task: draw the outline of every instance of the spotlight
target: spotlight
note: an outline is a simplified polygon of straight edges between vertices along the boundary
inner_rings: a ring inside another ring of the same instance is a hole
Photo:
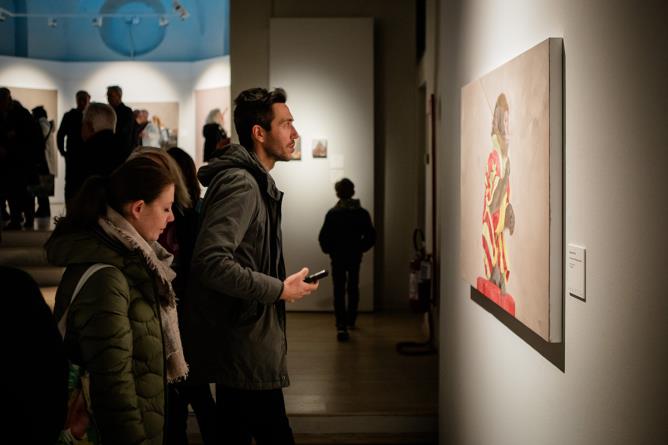
[[[167,17],[165,16],[161,16],[159,19],[159,26],[162,27],[166,27],[169,23],[169,21]]]
[[[48,17],[47,23],[50,28],[54,28],[57,27],[57,19],[52,17],[50,17],[49,19]]]
[[[103,24],[103,17],[101,16],[97,16],[99,17],[94,17],[92,20],[92,24],[94,27],[101,28]]]
[[[180,2],[179,0],[173,0],[173,5],[174,11],[178,14],[182,21],[189,17],[189,13],[188,12],[185,8]]]

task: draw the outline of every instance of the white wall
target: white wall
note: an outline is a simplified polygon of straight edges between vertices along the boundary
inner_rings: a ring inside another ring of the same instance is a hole
[[[58,90],[58,115],[54,117],[58,125],[63,114],[75,105],[75,92],[81,89],[86,90],[91,94],[91,100],[106,103],[106,88],[110,85],[120,85],[123,89],[123,102],[179,102],[179,145],[195,157],[195,133],[202,130],[195,128],[195,116],[194,89],[221,87],[230,86],[230,66],[229,56],[194,62],[58,62],[0,56],[0,85],[8,87],[20,87]],[[64,162],[62,158],[56,183],[57,193],[52,202],[63,202],[64,176]]]
[[[374,20],[374,92],[373,128],[374,134],[374,220],[379,235],[375,248],[375,307],[408,310],[408,266],[413,253],[411,233],[417,224],[417,172],[420,156],[417,144],[417,80],[415,30],[415,2],[402,0],[338,0],[231,0],[230,56],[233,62],[231,94],[232,98],[246,88],[269,85],[269,22],[271,18],[339,18],[368,17]],[[349,62],[344,58],[338,62],[344,64]]]
[[[668,65],[668,34],[664,22],[668,14],[665,2],[636,4],[620,1],[530,0],[443,0],[440,14],[439,97],[443,111],[439,122],[440,178],[439,203],[443,224],[443,283],[440,328],[440,442],[446,444],[663,444],[668,436],[668,363],[665,342],[668,332],[668,305],[663,256],[668,240],[666,229],[665,168],[668,163],[668,128],[666,116]],[[565,296],[563,370],[559,369],[469,298],[469,285],[459,278],[459,222],[460,88],[548,37],[564,37],[564,243],[574,242],[587,247],[587,302]]]
[[[370,18],[341,18],[297,19],[281,18],[270,20],[270,87],[284,87],[288,93],[288,103],[301,139],[302,160],[277,164],[271,173],[285,194],[283,205],[283,225],[284,249],[288,273],[307,265],[312,270],[331,269],[328,256],[321,252],[317,238],[326,213],[337,201],[333,183],[346,176],[355,183],[355,196],[372,216],[374,212],[373,67],[373,24]],[[371,310],[373,306],[373,249],[364,255],[360,273],[360,310]],[[330,278],[322,282],[322,287],[313,295],[288,307],[297,310],[332,310],[332,287]],[[312,140],[326,137],[328,144],[328,158],[315,160],[311,154]]]

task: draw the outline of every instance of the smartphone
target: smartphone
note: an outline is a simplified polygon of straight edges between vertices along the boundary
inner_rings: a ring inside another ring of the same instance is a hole
[[[322,270],[320,271],[312,274],[306,277],[305,276],[304,282],[310,283],[314,283],[321,279],[326,277],[327,275],[328,277],[328,271],[326,270]]]

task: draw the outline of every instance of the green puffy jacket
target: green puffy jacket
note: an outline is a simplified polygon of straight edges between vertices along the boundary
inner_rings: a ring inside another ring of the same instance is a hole
[[[153,274],[140,254],[133,252],[100,232],[53,235],[46,245],[49,263],[67,267],[57,291],[54,314],[57,320],[61,317],[80,278],[88,267],[95,263],[105,263],[116,267],[100,269],[88,280],[69,309],[65,347],[70,360],[83,366],[90,374],[91,401],[95,419],[103,444],[162,444],[165,419],[166,373],[159,305],[157,301]]]

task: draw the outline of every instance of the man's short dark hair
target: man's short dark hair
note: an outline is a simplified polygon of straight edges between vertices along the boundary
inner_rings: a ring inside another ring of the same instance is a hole
[[[335,183],[335,190],[338,198],[343,199],[347,199],[352,198],[355,192],[354,185],[352,181],[347,178],[344,178],[339,181]]]
[[[281,88],[277,88],[270,92],[263,88],[252,88],[241,92],[235,100],[234,121],[236,130],[239,137],[240,144],[248,150],[253,150],[252,129],[255,125],[259,125],[267,131],[271,131],[271,123],[274,117],[272,105],[276,103],[286,103],[287,99],[287,93]]]
[[[117,85],[107,86],[108,93],[109,91],[113,91],[117,93],[122,97],[122,88],[119,86]]]

